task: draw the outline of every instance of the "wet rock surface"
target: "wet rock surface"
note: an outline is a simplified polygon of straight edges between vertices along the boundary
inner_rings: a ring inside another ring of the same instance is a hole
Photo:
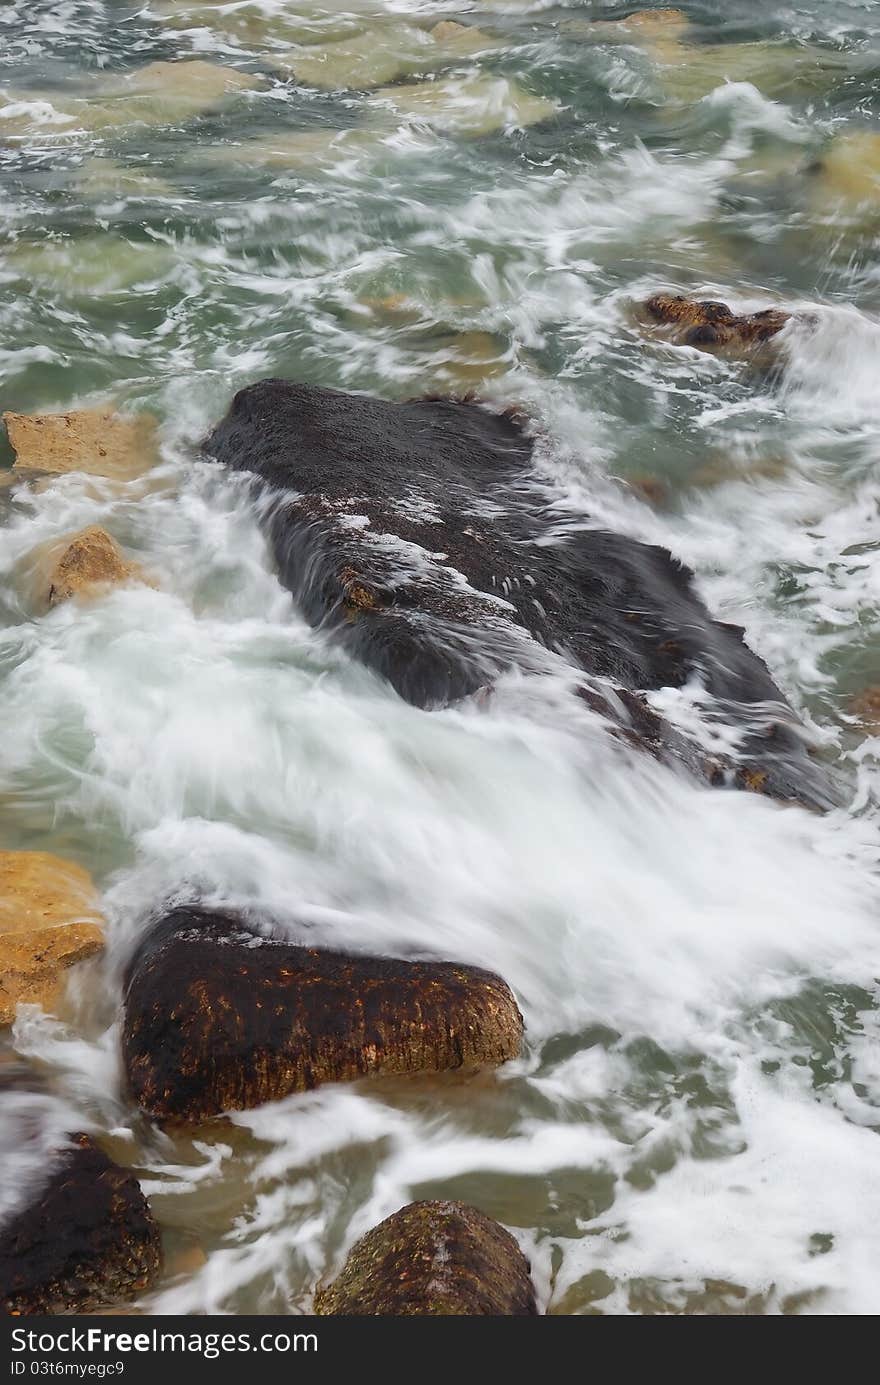
[[[647,300],[645,310],[650,320],[673,329],[673,337],[679,343],[706,349],[721,349],[735,353],[744,353],[761,346],[777,335],[790,320],[792,315],[773,307],[749,314],[736,314],[724,302],[691,300],[683,296],[660,293]]]
[[[692,574],[666,550],[597,528],[560,531],[536,490],[531,466],[533,443],[515,412],[495,413],[475,402],[428,399],[398,403],[269,379],[237,393],[230,411],[205,442],[206,453],[234,469],[253,473],[272,489],[264,513],[280,572],[312,623],[332,631],[349,651],[387,679],[405,699],[419,706],[439,705],[475,692],[511,666],[541,671],[560,658],[589,676],[631,693],[680,687],[697,677],[717,704],[718,717],[741,729],[743,762],[762,776],[766,791],[821,807],[833,801],[833,789],[806,753],[793,715],[762,661],[746,647],[741,628],[713,620],[693,589]]]
[[[262,936],[239,915],[182,907],[167,914],[152,927],[130,963],[126,979],[123,1058],[131,1090],[143,1111],[158,1118],[195,1121],[236,1109],[245,1109],[329,1082],[351,1080],[378,1073],[401,1074],[473,1069],[497,1065],[518,1055],[522,1036],[522,1018],[507,984],[490,972],[449,962],[408,961],[356,955],[298,945],[275,936]]]
[[[536,1315],[537,1309],[527,1261],[510,1233],[475,1208],[456,1201],[422,1201],[404,1207],[371,1230],[354,1246],[337,1280],[316,1292],[315,1310],[318,1315],[395,1316],[422,1315]]]
[[[71,1148],[60,1151],[43,1192],[0,1227],[0,1306],[11,1316],[66,1312],[87,1312],[109,1302],[130,1298],[148,1287],[160,1271],[161,1255],[159,1231],[134,1175],[113,1163],[85,1133],[71,1138]]]
[[[47,852],[0,852],[0,1026],[13,1023],[18,1003],[38,1004],[51,1010],[59,994],[62,971],[104,949],[103,920],[96,906],[96,892],[90,876],[81,868]]]
[[[143,580],[143,575],[138,565],[127,560],[116,541],[100,526],[91,526],[48,546],[38,555],[36,596],[39,607],[48,608],[75,597],[86,598],[97,595],[110,587]]]
[[[124,480],[140,475],[155,463],[156,457],[156,420],[150,415],[124,416],[105,409],[84,409],[61,414],[25,415],[8,412],[3,414],[10,443],[16,454],[14,469],[30,469],[62,474],[74,471]]]

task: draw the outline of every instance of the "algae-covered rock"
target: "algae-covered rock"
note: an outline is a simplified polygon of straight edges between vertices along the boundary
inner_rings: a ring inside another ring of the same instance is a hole
[[[396,403],[269,379],[240,392],[204,447],[216,460],[259,477],[278,497],[265,517],[282,578],[297,597],[308,619],[334,636],[416,705],[432,707],[478,691],[509,668],[544,669],[561,657],[580,671],[633,692],[683,686],[696,676],[717,701],[717,717],[741,729],[742,755],[767,771],[782,797],[827,804],[834,798],[826,775],[808,757],[794,717],[762,662],[744,645],[742,630],[713,620],[695,593],[691,574],[666,551],[596,527],[561,535],[533,489],[532,440],[514,412],[495,413],[473,402],[434,398]]]
[[[772,308],[748,314],[736,314],[723,302],[691,300],[683,296],[660,293],[648,299],[644,306],[649,320],[672,329],[672,338],[682,344],[709,350],[722,350],[728,353],[745,354],[763,345],[779,333],[790,320],[791,314]]]
[[[38,554],[37,569],[38,601],[41,606],[50,607],[72,598],[99,595],[105,588],[144,580],[142,571],[137,564],[127,560],[116,541],[101,526],[91,526],[75,534],[70,535],[47,546]]]
[[[2,415],[11,445],[16,455],[14,470],[34,470],[62,474],[76,471],[125,481],[141,475],[153,465],[157,458],[156,421],[152,415],[122,415],[106,409],[92,408],[57,414],[24,415],[7,412]]]
[[[38,1004],[51,1009],[59,992],[61,975],[67,968],[99,952],[104,946],[103,919],[97,907],[96,890],[89,874],[75,864],[44,852],[15,851],[0,853],[0,1025],[12,1024],[18,1003]]]
[[[160,1235],[135,1176],[113,1163],[86,1134],[73,1135],[69,1148],[58,1151],[43,1190],[0,1227],[0,1307],[9,1315],[85,1313],[107,1303],[132,1297],[151,1285],[161,1265]]]
[[[356,955],[302,946],[275,936],[262,937],[238,915],[179,907],[155,924],[135,953],[126,976],[123,1056],[130,1087],[141,1109],[157,1118],[196,1121],[230,1110],[248,1108],[329,1082],[348,1081],[374,1074],[413,1074],[494,1066],[517,1056],[522,1038],[522,1018],[507,984],[490,972],[450,962],[412,961]]]
[[[474,1207],[451,1201],[423,1201],[409,1204],[369,1231],[353,1248],[341,1273],[331,1285],[317,1289],[314,1311],[320,1315],[378,1316],[503,1315],[536,1315],[537,1309],[528,1263],[511,1234]]]

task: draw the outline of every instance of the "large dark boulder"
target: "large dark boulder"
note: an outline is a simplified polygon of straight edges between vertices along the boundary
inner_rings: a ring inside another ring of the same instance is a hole
[[[413,1074],[494,1066],[518,1055],[524,1024],[511,991],[499,977],[487,971],[450,962],[411,961],[355,955],[303,946],[276,936],[261,936],[237,915],[181,907],[166,915],[150,930],[131,961],[126,978],[123,1058],[131,1089],[141,1109],[157,1118],[196,1121],[231,1110],[248,1108],[332,1081],[347,1081],[374,1074]]]
[[[8,1314],[23,1315],[83,1312],[131,1298],[148,1287],[159,1273],[161,1253],[159,1232],[136,1178],[117,1165],[84,1134],[72,1135],[70,1147],[59,1151],[42,1191],[0,1227],[0,1308]]]
[[[515,413],[495,413],[473,402],[432,399],[396,403],[270,378],[241,391],[204,445],[209,456],[266,484],[262,507],[281,575],[312,623],[333,631],[351,652],[388,679],[403,697],[419,706],[437,705],[473,692],[513,665],[538,671],[564,662],[585,674],[618,724],[640,742],[638,723],[608,690],[634,695],[700,678],[716,702],[717,716],[742,730],[741,759],[735,767],[693,756],[710,782],[729,782],[824,807],[834,798],[826,777],[809,759],[795,718],[762,662],[746,647],[741,628],[714,621],[694,591],[692,574],[666,550],[597,528],[558,531],[543,504],[532,472],[532,441]],[[664,738],[671,748],[681,740],[671,733]]]
[[[421,1201],[406,1206],[369,1231],[352,1250],[337,1280],[316,1292],[315,1311],[320,1315],[377,1316],[437,1315],[535,1315],[537,1310],[529,1265],[511,1234],[477,1209],[459,1202]]]

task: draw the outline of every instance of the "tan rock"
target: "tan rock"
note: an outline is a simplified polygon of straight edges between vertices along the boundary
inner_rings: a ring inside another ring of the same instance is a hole
[[[13,1021],[18,1003],[35,1003],[51,1009],[58,995],[61,971],[101,950],[104,946],[103,919],[96,906],[96,892],[90,876],[80,867],[46,852],[0,852],[0,1024],[5,1025]]]
[[[40,604],[47,608],[74,597],[97,595],[103,588],[143,580],[143,573],[138,564],[127,561],[115,540],[99,526],[91,526],[50,546],[42,552],[38,563]]]
[[[103,409],[94,408],[60,414],[22,415],[9,412],[3,414],[10,442],[16,454],[15,471],[25,468],[63,474],[76,471],[123,480],[139,476],[155,463],[156,457],[156,420],[149,414],[125,416]]]

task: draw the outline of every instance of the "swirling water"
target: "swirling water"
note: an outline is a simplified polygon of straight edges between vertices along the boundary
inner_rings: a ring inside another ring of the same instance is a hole
[[[872,1313],[880,1300],[880,886],[877,878],[880,733],[854,716],[855,695],[880,679],[880,26],[872,0],[684,3],[688,33],[673,19],[628,35],[611,26],[635,7],[610,3],[231,0],[9,0],[0,9],[0,364],[3,407],[25,412],[110,400],[160,418],[163,461],[147,482],[111,483],[76,475],[2,490],[0,846],[52,850],[87,865],[100,884],[111,930],[107,955],[73,974],[59,1016],[23,1009],[4,1043],[42,1071],[46,1096],[5,1095],[6,1187],[29,1172],[16,1130],[41,1100],[59,1129],[75,1118],[140,1177],[164,1232],[167,1270],[139,1307],[149,1313],[309,1312],[313,1288],[364,1230],[414,1196],[461,1196],[509,1225],[531,1258],[542,1308],[551,1313]],[[307,626],[277,579],[245,489],[197,457],[195,445],[240,385],[269,374],[397,396],[462,388],[526,404],[542,425],[541,478],[565,519],[606,525],[669,547],[694,567],[702,594],[719,617],[740,623],[845,779],[847,805],[823,817],[750,795],[706,790],[609,741],[587,709],[573,709],[562,678],[508,678],[490,703],[427,713],[411,708]],[[314,938],[396,953],[429,952],[493,967],[514,987],[528,1025],[524,1057],[494,1076],[330,1087],[190,1132],[160,1132],[134,1111],[118,1069],[120,966],[156,902],[188,892],[307,923]],[[780,378],[643,335],[631,307],[655,289],[809,308],[812,322],[787,334]],[[91,523],[104,524],[155,580],[33,618],[20,572],[35,545]],[[208,76],[133,101],[122,79],[148,63],[191,57],[254,78],[221,97]],[[486,43],[425,51],[430,29],[444,19],[478,27]]]

